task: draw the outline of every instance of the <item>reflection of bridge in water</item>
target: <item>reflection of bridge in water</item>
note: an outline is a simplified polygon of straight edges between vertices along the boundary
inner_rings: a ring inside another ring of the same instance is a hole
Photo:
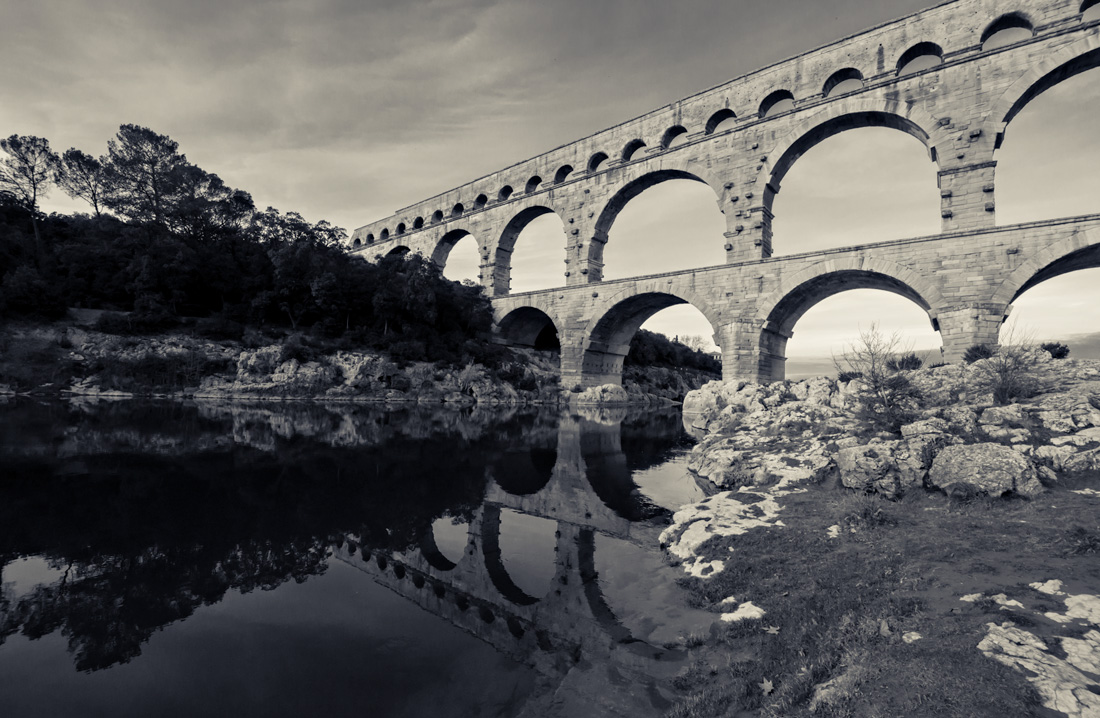
[[[441,553],[430,530],[417,547],[397,554],[359,546],[359,537],[350,534],[335,551],[335,557],[369,574],[374,581],[493,646],[499,652],[531,666],[555,685],[563,678],[569,686],[553,697],[558,712],[566,713],[571,705],[589,715],[598,706],[597,714],[647,714],[667,707],[674,693],[667,683],[685,664],[688,649],[681,645],[656,645],[636,637],[616,615],[601,586],[596,567],[597,534],[656,549],[660,522],[643,520],[668,513],[646,502],[633,483],[621,445],[621,416],[604,416],[596,420],[563,415],[557,438],[556,459],[550,469],[534,459],[524,469],[517,457],[503,463],[527,476],[496,476],[469,524],[464,554],[455,562]],[[554,574],[545,596],[529,595],[508,573],[502,553],[501,512],[507,509],[556,522]]]

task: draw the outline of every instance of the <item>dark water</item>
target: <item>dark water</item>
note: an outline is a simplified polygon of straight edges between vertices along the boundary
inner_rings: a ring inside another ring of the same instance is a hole
[[[676,695],[668,678],[690,658],[690,638],[706,632],[714,615],[692,611],[658,549],[656,538],[673,508],[703,496],[684,471],[687,442],[675,412],[619,412],[383,410],[356,406],[143,403],[44,403],[19,400],[0,405],[0,716],[421,716],[467,716],[659,714]]]

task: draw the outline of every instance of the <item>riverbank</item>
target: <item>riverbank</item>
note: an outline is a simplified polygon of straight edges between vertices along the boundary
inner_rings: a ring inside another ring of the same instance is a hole
[[[1016,368],[1027,394],[1002,405],[994,402],[997,359],[902,373],[912,391],[911,416],[893,432],[876,425],[872,399],[863,383],[822,379],[761,385],[742,382],[713,383],[686,397],[684,422],[700,435],[689,468],[720,491],[703,502],[681,508],[661,538],[673,561],[680,564],[697,606],[716,612],[723,626],[708,638],[715,660],[696,662],[677,679],[692,695],[669,714],[673,716],[763,715],[957,716],[1100,716],[1100,362],[1055,359],[1035,350],[1021,353]]]
[[[385,354],[316,340],[300,335],[251,335],[243,341],[210,339],[186,333],[167,333],[144,336],[121,336],[70,323],[47,325],[8,325],[0,330],[0,394],[27,394],[114,397],[156,397],[243,400],[300,400],[438,404],[458,406],[617,403],[645,405],[679,402],[687,392],[714,378],[705,372],[663,367],[628,367],[622,389],[593,392],[572,391],[561,388],[558,352],[500,348],[502,358],[492,367],[479,364],[457,367],[440,362],[399,361]]]

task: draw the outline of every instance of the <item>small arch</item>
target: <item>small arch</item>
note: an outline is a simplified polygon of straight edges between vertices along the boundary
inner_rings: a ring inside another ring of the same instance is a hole
[[[390,233],[388,228],[384,228],[380,233],[380,240],[384,241],[390,238]]]
[[[776,90],[764,98],[760,105],[759,112],[759,118],[765,118],[789,111],[794,109],[794,96],[789,90]]]
[[[405,233],[406,227],[405,223],[399,223],[396,228],[396,234],[401,235]]]
[[[554,181],[555,184],[559,184],[565,181],[569,174],[573,172],[573,166],[566,164],[559,168],[555,174]]]
[[[484,207],[488,203],[488,199],[487,195],[483,194],[478,194],[474,201],[474,206],[479,209]]]
[[[513,189],[510,185],[506,185],[502,187],[498,193],[498,201],[504,201],[509,199],[513,193]]]
[[[660,144],[661,148],[666,150],[672,148],[674,142],[678,139],[684,137],[687,133],[687,129],[681,125],[676,125],[667,129],[663,135]]]
[[[456,203],[452,209],[451,214],[452,217],[459,217],[464,213],[465,209],[462,203]]]
[[[366,238],[366,243],[369,244],[373,243],[375,241],[375,237],[373,233],[369,233]]]
[[[356,237],[353,241],[352,245],[357,248],[361,246],[362,242],[360,238]]]
[[[863,77],[860,71],[850,67],[839,70],[831,75],[824,84],[822,93],[826,97],[844,94],[855,91],[863,87]]]
[[[530,178],[527,182],[525,188],[525,193],[529,194],[535,192],[542,183],[542,179],[539,175],[535,175]]]
[[[983,50],[989,50],[1013,44],[1034,37],[1034,26],[1021,12],[1012,12],[1002,16],[990,24],[983,32],[981,36],[981,45]]]
[[[413,224],[413,229],[421,229],[424,225],[424,218],[419,216],[414,219]]]
[[[411,252],[410,248],[406,246],[401,245],[393,248],[387,252],[386,257],[403,257],[407,256]]]
[[[442,210],[436,210],[432,215],[432,223],[438,223],[442,221],[444,216]]]
[[[624,146],[621,155],[622,162],[627,162],[631,160],[637,152],[647,145],[640,139],[633,139]]]
[[[708,120],[705,126],[704,134],[709,135],[714,133],[719,130],[720,126],[724,125],[736,119],[735,113],[730,108],[723,108],[714,113]],[[733,129],[730,125],[723,129]]]
[[[431,258],[434,263],[439,267],[441,271],[446,267],[448,259],[452,250],[458,242],[466,237],[472,235],[469,231],[460,228],[451,230],[444,234],[437,243],[432,253]]]
[[[539,348],[551,348],[558,337],[558,330],[552,318],[542,310],[531,306],[525,306],[512,310],[497,322],[495,335],[510,346]]]
[[[941,64],[943,60],[943,49],[938,45],[928,41],[917,43],[902,54],[897,63],[897,75],[900,76],[922,71]]]
[[[1100,0],[1085,0],[1080,7],[1080,12],[1082,16],[1082,22],[1087,23],[1096,21],[1100,21]]]
[[[603,162],[604,162],[608,159],[608,155],[603,152],[598,152],[593,154],[588,163],[587,170],[590,173],[596,172]]]

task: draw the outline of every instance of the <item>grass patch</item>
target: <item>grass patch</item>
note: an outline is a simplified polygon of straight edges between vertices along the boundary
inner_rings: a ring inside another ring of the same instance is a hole
[[[959,504],[938,493],[911,492],[897,503],[828,486],[813,486],[807,492],[782,498],[784,527],[754,530],[739,536],[713,538],[701,550],[706,558],[724,560],[726,569],[709,580],[684,579],[696,605],[721,612],[718,603],[731,595],[765,609],[764,619],[725,624],[709,646],[727,661],[714,660],[681,673],[675,685],[688,695],[667,715],[682,718],[721,716],[1013,716],[1046,715],[1035,690],[1020,673],[982,655],[977,648],[989,622],[1013,621],[1054,645],[1066,629],[1040,616],[1043,610],[1064,610],[1061,604],[1026,587],[1029,582],[1058,578],[1073,584],[1070,593],[1100,593],[1100,565],[1079,558],[1100,552],[1100,531],[1066,526],[1092,526],[1100,500],[1057,489],[1033,501],[975,500]],[[988,596],[1003,592],[1027,607],[1005,609]],[[971,592],[985,594],[973,604],[958,600]],[[829,538],[827,529],[839,525],[839,538]],[[902,637],[913,631],[921,639],[907,643]]]

